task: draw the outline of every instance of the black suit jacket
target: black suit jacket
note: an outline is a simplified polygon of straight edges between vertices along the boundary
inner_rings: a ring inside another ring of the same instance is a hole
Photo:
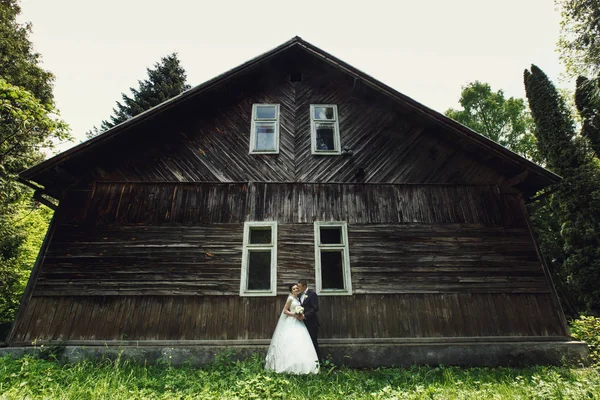
[[[318,327],[319,325],[317,314],[319,310],[318,295],[312,290],[308,289],[303,303],[305,319],[304,321],[307,326],[314,326]]]

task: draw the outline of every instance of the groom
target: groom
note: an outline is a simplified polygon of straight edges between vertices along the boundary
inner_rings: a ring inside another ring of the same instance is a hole
[[[319,362],[323,362],[322,361],[317,339],[319,323],[317,315],[319,308],[317,295],[314,291],[307,288],[307,281],[304,279],[300,279],[297,284],[300,292],[299,297],[300,302],[304,310],[304,314],[302,318],[306,326],[313,343]]]

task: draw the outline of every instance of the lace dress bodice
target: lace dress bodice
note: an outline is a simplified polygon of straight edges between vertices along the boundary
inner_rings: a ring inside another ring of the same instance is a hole
[[[301,306],[299,299],[291,295],[287,297],[289,301],[291,298],[292,302],[291,301],[290,306],[289,310],[293,313],[294,313],[296,307]]]

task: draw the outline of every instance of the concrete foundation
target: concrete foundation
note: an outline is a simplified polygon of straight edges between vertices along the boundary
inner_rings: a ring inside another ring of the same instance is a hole
[[[540,364],[560,365],[567,363],[571,365],[583,365],[587,363],[588,350],[586,343],[577,341],[509,342],[494,341],[490,342],[482,342],[436,343],[432,341],[428,343],[394,343],[372,344],[364,343],[324,344],[320,346],[323,355],[337,365],[345,365],[356,368],[364,368],[384,366],[437,365],[478,366],[522,366]],[[99,346],[50,344],[43,346],[10,347],[0,348],[0,356],[9,355],[19,357],[25,354],[42,355],[54,354],[62,362],[75,362],[87,359],[97,360],[122,358],[141,363],[161,363],[176,366],[184,365],[201,366],[209,364],[223,358],[234,360],[241,360],[257,354],[264,358],[268,345],[263,345],[169,345],[154,345],[150,342],[146,342],[141,345],[119,345]]]

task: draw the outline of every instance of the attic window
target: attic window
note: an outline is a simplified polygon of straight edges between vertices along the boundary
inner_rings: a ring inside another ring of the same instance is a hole
[[[252,121],[250,137],[250,154],[275,154],[279,153],[279,104],[254,104],[252,110]]]
[[[244,235],[240,287],[240,296],[272,296],[276,295],[276,277],[277,255],[277,222],[246,222],[244,226]]]
[[[312,154],[323,155],[337,155],[341,154],[340,147],[340,138],[337,107],[336,105],[318,105],[314,104],[310,106],[311,128],[311,143]]]

